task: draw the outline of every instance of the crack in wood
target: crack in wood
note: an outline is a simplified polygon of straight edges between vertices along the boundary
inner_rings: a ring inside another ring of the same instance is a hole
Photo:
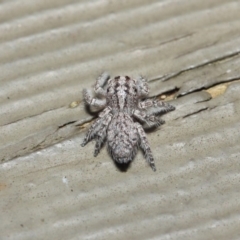
[[[192,70],[194,70],[208,65],[222,61],[236,56],[240,54],[240,51],[235,51],[237,52],[230,53],[216,58],[209,61],[204,62],[198,65],[192,66],[181,70],[175,73],[167,74],[160,77],[156,77],[148,80],[150,81],[148,82],[158,81],[160,81],[159,80],[163,82],[169,80],[178,76],[185,72]]]
[[[188,95],[189,94],[203,90],[207,90],[211,88],[225,83],[236,82],[238,80],[240,80],[240,76],[238,76],[236,77],[224,80],[214,83],[211,84],[207,86],[204,86],[204,85],[198,88],[193,89],[179,94],[175,97],[177,98]]]
[[[208,107],[204,107],[206,108],[199,109],[199,110],[192,113],[190,113],[182,117],[182,118],[186,118],[190,116],[195,115],[203,111],[208,110]]]

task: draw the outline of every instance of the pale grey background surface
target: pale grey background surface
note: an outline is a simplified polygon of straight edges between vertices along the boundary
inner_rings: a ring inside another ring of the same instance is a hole
[[[22,1],[0,1],[0,183],[0,239],[69,239],[221,239],[239,239],[240,213],[240,121],[240,1],[218,0],[174,0],[150,1],[144,0],[116,1],[22,0]],[[171,100],[176,110],[163,117],[167,123],[157,130],[147,135],[155,158],[157,172],[153,173],[140,152],[127,172],[119,172],[104,148],[97,158],[93,157],[94,142],[82,149],[80,145],[93,117],[84,110],[81,94],[83,87],[90,87],[100,73],[105,70],[109,71],[113,76],[121,74],[133,76],[140,74],[148,76],[151,89],[151,96],[159,96]]]

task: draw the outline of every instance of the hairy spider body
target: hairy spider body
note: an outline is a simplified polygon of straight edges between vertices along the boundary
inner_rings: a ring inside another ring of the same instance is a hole
[[[106,139],[107,141],[107,148],[114,161],[118,163],[128,163],[133,160],[139,147],[143,150],[146,159],[154,171],[156,171],[154,160],[144,129],[157,127],[165,122],[160,119],[158,115],[174,110],[175,108],[167,103],[154,99],[149,99],[143,100],[148,96],[149,92],[147,81],[142,76],[135,79],[125,76],[120,76],[110,79],[110,76],[106,73],[104,73],[98,77],[94,89],[98,98],[94,98],[88,90],[84,89],[83,94],[86,104],[90,105],[91,108],[97,110],[102,110],[99,114],[99,116],[89,129],[82,144],[83,147],[90,141],[94,139],[96,140],[94,156],[97,156]]]
[[[131,118],[128,114],[123,112],[119,112],[113,116],[112,120],[109,126],[109,129],[107,135],[108,146],[108,150],[110,154],[115,161],[119,163],[127,163],[132,160],[135,156],[137,152],[138,146],[138,135],[136,127],[134,124],[133,120]]]

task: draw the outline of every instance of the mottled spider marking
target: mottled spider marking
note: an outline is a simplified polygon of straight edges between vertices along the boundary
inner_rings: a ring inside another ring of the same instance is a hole
[[[141,76],[135,79],[131,78],[128,76],[117,76],[111,79],[107,73],[104,73],[97,78],[94,88],[95,93],[97,97],[93,97],[90,91],[84,89],[83,92],[85,103],[96,110],[102,110],[99,114],[99,116],[89,129],[82,144],[83,147],[90,141],[94,139],[96,140],[94,156],[97,156],[105,141],[107,142],[107,148],[114,161],[118,163],[128,163],[132,161],[136,155],[139,147],[141,148],[147,161],[153,170],[156,171],[154,160],[144,129],[149,128],[157,127],[164,123],[164,120],[160,119],[159,115],[175,110],[175,107],[165,102],[162,102],[157,99],[145,99],[149,93],[149,88],[146,79]]]
[[[131,117],[127,114],[123,112],[119,112],[119,113],[114,115],[111,122],[109,126],[108,135],[107,142],[108,140],[108,151],[114,160],[119,163],[127,163],[131,161],[135,156],[137,152],[138,146],[138,133],[133,121]]]

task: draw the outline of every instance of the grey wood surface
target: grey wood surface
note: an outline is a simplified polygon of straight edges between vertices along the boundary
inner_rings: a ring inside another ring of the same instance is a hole
[[[169,0],[93,1],[61,0],[0,1],[0,163],[0,239],[16,240],[39,239],[159,239],[163,240],[172,239],[239,239],[240,213],[240,67],[240,1],[218,0]],[[79,146],[94,117],[86,112],[82,100],[82,89],[93,85],[96,77],[105,69],[113,75],[140,75],[148,76],[152,96],[158,96],[176,106],[176,110],[164,116],[166,124],[147,135],[155,158],[157,172],[152,172],[140,151],[127,172],[119,172],[104,148],[97,158],[93,157],[94,143],[89,143],[84,149]]]

